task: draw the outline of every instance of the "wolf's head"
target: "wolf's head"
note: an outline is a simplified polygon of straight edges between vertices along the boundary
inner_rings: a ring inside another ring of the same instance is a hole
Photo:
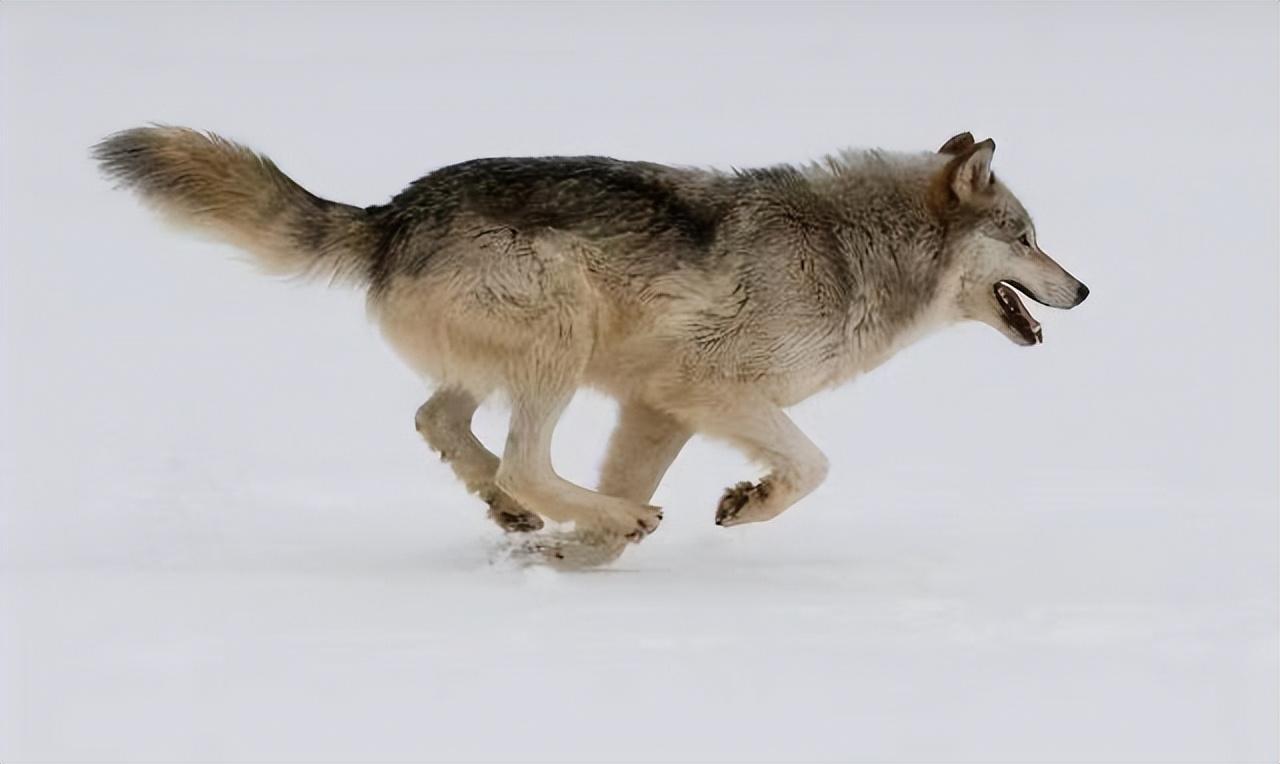
[[[951,261],[958,274],[953,309],[961,320],[977,320],[994,327],[1016,344],[1029,346],[1042,342],[1041,328],[1018,297],[1019,292],[1046,306],[1068,309],[1080,304],[1089,294],[1088,288],[1054,261],[1040,247],[1030,215],[1009,189],[992,174],[991,163],[996,144],[989,139],[977,143],[967,131],[948,140],[939,151],[947,162],[935,176],[930,191],[930,204],[948,224]]]

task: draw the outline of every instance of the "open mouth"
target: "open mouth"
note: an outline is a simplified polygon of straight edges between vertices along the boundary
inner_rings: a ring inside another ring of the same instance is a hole
[[[1014,288],[1009,282],[999,282],[994,285],[993,289],[997,302],[1001,309],[1003,318],[1008,326],[1020,337],[1023,345],[1034,345],[1043,342],[1041,327],[1039,323],[1026,309]]]

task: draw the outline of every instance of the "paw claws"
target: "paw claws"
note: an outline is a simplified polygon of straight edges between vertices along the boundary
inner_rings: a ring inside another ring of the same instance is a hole
[[[737,524],[744,509],[752,504],[766,500],[772,492],[772,487],[768,480],[763,480],[759,483],[741,482],[726,490],[717,507],[715,518],[716,525],[725,527]]]
[[[631,543],[639,543],[658,528],[663,518],[663,513],[661,508],[645,505],[646,514],[635,519],[635,526],[631,531],[624,534],[624,538]]]

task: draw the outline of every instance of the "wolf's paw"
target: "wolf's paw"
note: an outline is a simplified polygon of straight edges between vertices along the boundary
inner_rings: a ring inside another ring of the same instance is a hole
[[[540,516],[525,509],[505,493],[498,491],[484,497],[489,506],[488,517],[506,532],[518,533],[533,532],[543,528],[544,522]]]
[[[660,507],[649,505],[640,505],[640,509],[635,518],[635,526],[629,533],[625,534],[625,538],[632,543],[638,543],[658,528],[663,518],[663,512]]]
[[[715,521],[718,526],[726,527],[770,519],[774,514],[765,509],[767,500],[772,492],[772,484],[767,479],[755,484],[748,482],[741,482],[726,490],[717,507]]]
[[[579,521],[576,525],[578,531],[584,538],[599,539],[621,539],[631,543],[640,543],[660,525],[663,515],[661,508],[654,506],[637,504],[626,508],[611,507],[597,517],[586,521]]]

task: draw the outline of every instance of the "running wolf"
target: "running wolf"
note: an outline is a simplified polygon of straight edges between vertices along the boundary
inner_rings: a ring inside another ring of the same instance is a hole
[[[817,487],[828,473],[828,460],[784,413],[787,407],[872,369],[924,334],[959,321],[985,322],[1019,346],[1041,343],[1042,330],[1017,293],[1048,306],[1067,309],[1082,303],[1089,290],[1041,250],[1029,213],[991,169],[995,143],[959,133],[934,152],[845,151],[806,165],[722,172],[596,157],[488,158],[445,167],[416,180],[387,203],[361,208],[318,198],[290,179],[268,158],[219,136],[181,127],[152,126],[115,133],[93,149],[106,175],[135,192],[172,222],[211,234],[249,252],[267,272],[343,281],[366,289],[371,317],[406,363],[437,387],[415,415],[416,428],[506,531],[538,531],[546,520],[573,524],[575,538],[618,551],[657,529],[663,513],[649,502],[665,471],[694,432],[725,440],[768,469],[762,478],[728,487],[715,509],[715,523],[728,526],[771,520]],[[588,490],[557,476],[549,456],[553,429],[577,387],[592,386],[619,400],[620,417],[608,445],[598,490]],[[511,403],[509,431],[501,457],[487,450],[470,430],[476,406],[496,393]]]

